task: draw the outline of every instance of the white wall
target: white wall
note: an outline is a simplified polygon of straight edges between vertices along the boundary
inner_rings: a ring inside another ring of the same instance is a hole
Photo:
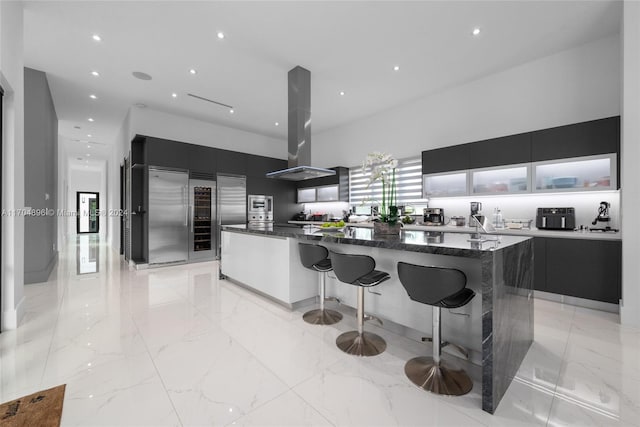
[[[193,119],[174,115],[146,108],[142,109],[136,108],[131,110],[131,137],[135,134],[145,135],[194,144],[283,159],[287,159],[287,144],[285,140],[280,140],[256,134]]]
[[[114,141],[107,168],[107,181],[108,185],[107,192],[107,209],[120,209],[120,166],[124,164],[124,158],[128,156],[130,142],[132,138],[131,123],[131,110],[129,110],[124,119],[121,127]],[[108,218],[109,226],[107,236],[109,245],[115,250],[119,250],[120,240],[120,218],[116,216],[112,216]]]
[[[424,150],[475,141],[616,115],[620,114],[620,49],[618,36],[613,36],[547,57],[459,86],[350,124],[313,135],[312,165],[326,167],[360,165],[368,153],[375,150],[390,153],[398,158],[415,156]]]
[[[0,1],[0,83],[5,90],[3,126],[2,208],[9,211],[24,207],[24,87],[23,34],[23,2],[12,2]],[[18,326],[24,313],[23,301],[24,283],[24,217],[16,216],[2,216],[2,329],[13,329]]]
[[[640,211],[640,147],[640,3],[636,1],[624,1],[624,8],[622,37],[623,47],[623,82],[622,91],[623,95],[621,179],[623,184],[622,194],[623,266],[623,286],[622,290],[623,304],[621,311],[622,323],[640,327],[640,258],[640,224],[637,219]]]

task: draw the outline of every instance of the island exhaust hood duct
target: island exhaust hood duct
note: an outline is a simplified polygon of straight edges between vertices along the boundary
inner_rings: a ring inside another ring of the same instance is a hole
[[[314,167],[310,166],[311,160],[311,121],[310,98],[310,72],[299,65],[288,72],[288,164],[289,168],[282,170],[267,173],[265,177],[296,181],[320,177],[331,176],[337,173],[333,170]]]

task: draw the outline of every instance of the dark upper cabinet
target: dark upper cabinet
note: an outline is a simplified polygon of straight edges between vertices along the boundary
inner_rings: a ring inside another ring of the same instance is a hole
[[[498,166],[518,164],[531,162],[531,133],[520,134],[490,139],[469,144],[469,169]]]
[[[179,169],[188,169],[189,165],[189,151],[186,144],[174,141],[151,137],[146,137],[147,163],[152,166],[158,166]]]
[[[532,143],[531,147],[532,161],[541,161],[620,152],[620,116],[596,120],[546,129],[532,132]]]
[[[345,167],[334,167],[332,168],[328,168],[336,171],[335,175],[326,177],[316,178],[299,181],[297,187],[300,188],[306,188],[322,186],[340,184],[348,183],[349,169]]]
[[[618,304],[621,297],[621,241],[546,238],[546,278],[545,291],[565,295]]]
[[[217,161],[217,173],[224,173],[242,175],[246,175],[247,171],[247,154],[228,150],[224,150],[218,149],[216,153]]]
[[[425,151],[422,152],[422,174],[428,174],[470,169],[470,165],[469,161],[470,157],[470,146],[473,144],[464,144]]]
[[[188,144],[183,144],[188,152],[188,168],[191,175],[199,177],[211,177],[213,180],[217,171],[217,163],[216,159],[217,149],[210,147]]]
[[[265,178],[266,174],[273,171],[285,169],[287,168],[287,160],[273,158],[255,155],[248,155],[246,164],[247,176],[261,177]]]
[[[334,185],[338,185],[338,201],[349,201],[349,169],[345,167],[336,167],[330,168],[336,171],[335,175],[327,177],[316,178],[299,181],[297,183],[297,189],[306,188],[327,186]]]
[[[422,174],[431,174],[470,169],[499,166],[576,157],[614,153],[618,153],[618,187],[620,182],[619,176],[620,166],[620,116],[612,117],[525,133],[430,150],[422,151]]]

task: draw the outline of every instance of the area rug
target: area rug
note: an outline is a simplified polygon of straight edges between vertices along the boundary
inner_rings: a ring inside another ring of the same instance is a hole
[[[59,386],[38,392],[4,403],[0,405],[0,426],[5,427],[30,427],[34,426],[43,427],[59,427],[61,419],[66,383]]]

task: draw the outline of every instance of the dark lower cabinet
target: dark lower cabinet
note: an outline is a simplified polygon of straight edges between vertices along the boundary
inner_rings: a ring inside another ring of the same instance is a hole
[[[547,292],[546,281],[546,240],[548,239],[536,237],[534,239],[534,289]]]
[[[534,242],[534,286],[536,290],[610,303],[618,304],[621,297],[621,241],[551,238],[536,238]]]

